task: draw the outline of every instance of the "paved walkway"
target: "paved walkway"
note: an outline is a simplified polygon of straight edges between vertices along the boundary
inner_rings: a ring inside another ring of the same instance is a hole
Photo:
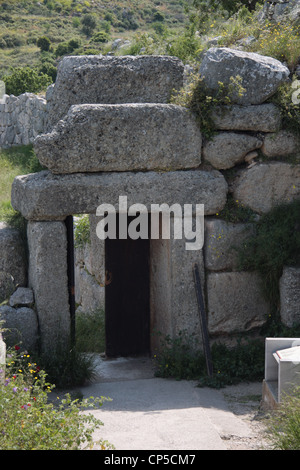
[[[92,411],[105,425],[96,433],[95,438],[103,438],[115,446],[116,450],[227,450],[226,440],[230,435],[242,440],[253,438],[253,431],[249,424],[231,412],[222,392],[218,390],[207,388],[198,388],[196,382],[188,381],[177,381],[169,379],[154,378],[151,362],[147,359],[129,359],[122,358],[114,360],[100,360],[97,369],[98,377],[93,384],[81,388],[84,397],[95,396],[103,396],[111,398],[112,402],[105,402],[102,409]]]

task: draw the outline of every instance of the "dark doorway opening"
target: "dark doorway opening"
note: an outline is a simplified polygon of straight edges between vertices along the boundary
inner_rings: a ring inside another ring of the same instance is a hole
[[[105,321],[106,343],[106,353],[107,357],[146,355],[150,354],[150,274],[149,270],[150,250],[150,238],[133,240],[131,238],[119,239],[117,234],[117,239],[105,239],[105,264],[106,276],[105,299]],[[128,216],[128,224],[132,218]]]

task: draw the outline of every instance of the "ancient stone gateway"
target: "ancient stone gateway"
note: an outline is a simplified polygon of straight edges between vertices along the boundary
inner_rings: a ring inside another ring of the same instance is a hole
[[[50,350],[60,341],[66,342],[70,340],[72,322],[70,312],[70,264],[68,253],[70,242],[68,225],[69,217],[76,214],[96,214],[97,206],[108,203],[119,211],[120,196],[127,197],[128,208],[134,204],[143,204],[151,214],[152,205],[189,205],[204,204],[205,215],[214,214],[223,208],[226,201],[227,183],[219,170],[200,170],[202,137],[198,125],[186,109],[167,103],[172,90],[181,87],[183,79],[183,65],[178,59],[170,57],[142,57],[113,58],[103,57],[69,57],[63,60],[58,71],[58,77],[48,102],[49,133],[37,137],[34,148],[39,159],[49,169],[39,173],[17,177],[12,187],[12,204],[28,221],[29,271],[29,284],[34,292],[43,350]],[[156,331],[175,337],[182,329],[201,338],[199,319],[193,281],[193,264],[197,261],[204,281],[204,270],[202,250],[186,250],[186,239],[160,238],[145,240],[105,240],[106,263],[110,270],[106,290],[107,352],[111,355],[154,351],[158,338],[152,332]],[[141,284],[141,279],[146,279],[146,286]],[[114,283],[119,286],[114,291]]]

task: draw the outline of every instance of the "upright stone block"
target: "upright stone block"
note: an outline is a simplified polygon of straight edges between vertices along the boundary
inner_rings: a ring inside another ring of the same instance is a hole
[[[0,270],[12,276],[15,286],[18,285],[25,286],[27,281],[27,269],[25,251],[25,246],[19,231],[16,229],[10,227],[4,223],[0,223]]]
[[[29,285],[33,289],[35,298],[35,304],[37,312],[42,345],[42,349],[46,352],[53,350],[57,344],[67,345],[70,338],[70,315],[68,291],[67,262],[67,241],[66,228],[64,222],[54,222],[29,222],[28,227],[29,265]]]
[[[280,300],[281,320],[286,326],[291,327],[300,323],[300,267],[285,267],[283,270],[283,274],[280,280]]]
[[[150,247],[150,298],[151,332],[154,333],[151,338],[151,349],[153,352],[160,347],[160,337],[155,333],[160,332],[163,338],[167,335],[174,339],[178,336],[180,332],[185,332],[189,336],[197,341],[201,344],[202,340],[198,308],[193,275],[193,267],[194,263],[198,263],[202,284],[203,294],[204,292],[204,269],[203,254],[202,250],[194,250],[189,251],[185,249],[185,240],[169,239],[171,240],[151,240]]]

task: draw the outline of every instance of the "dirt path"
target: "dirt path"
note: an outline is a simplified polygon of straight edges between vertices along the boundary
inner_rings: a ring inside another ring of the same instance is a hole
[[[261,409],[262,389],[262,385],[259,381],[252,383],[243,383],[236,385],[228,386],[221,390],[228,405],[231,411],[250,426],[253,432],[253,437],[241,438],[233,435],[221,436],[228,450],[270,450],[271,446],[266,437],[265,417],[266,413]]]

